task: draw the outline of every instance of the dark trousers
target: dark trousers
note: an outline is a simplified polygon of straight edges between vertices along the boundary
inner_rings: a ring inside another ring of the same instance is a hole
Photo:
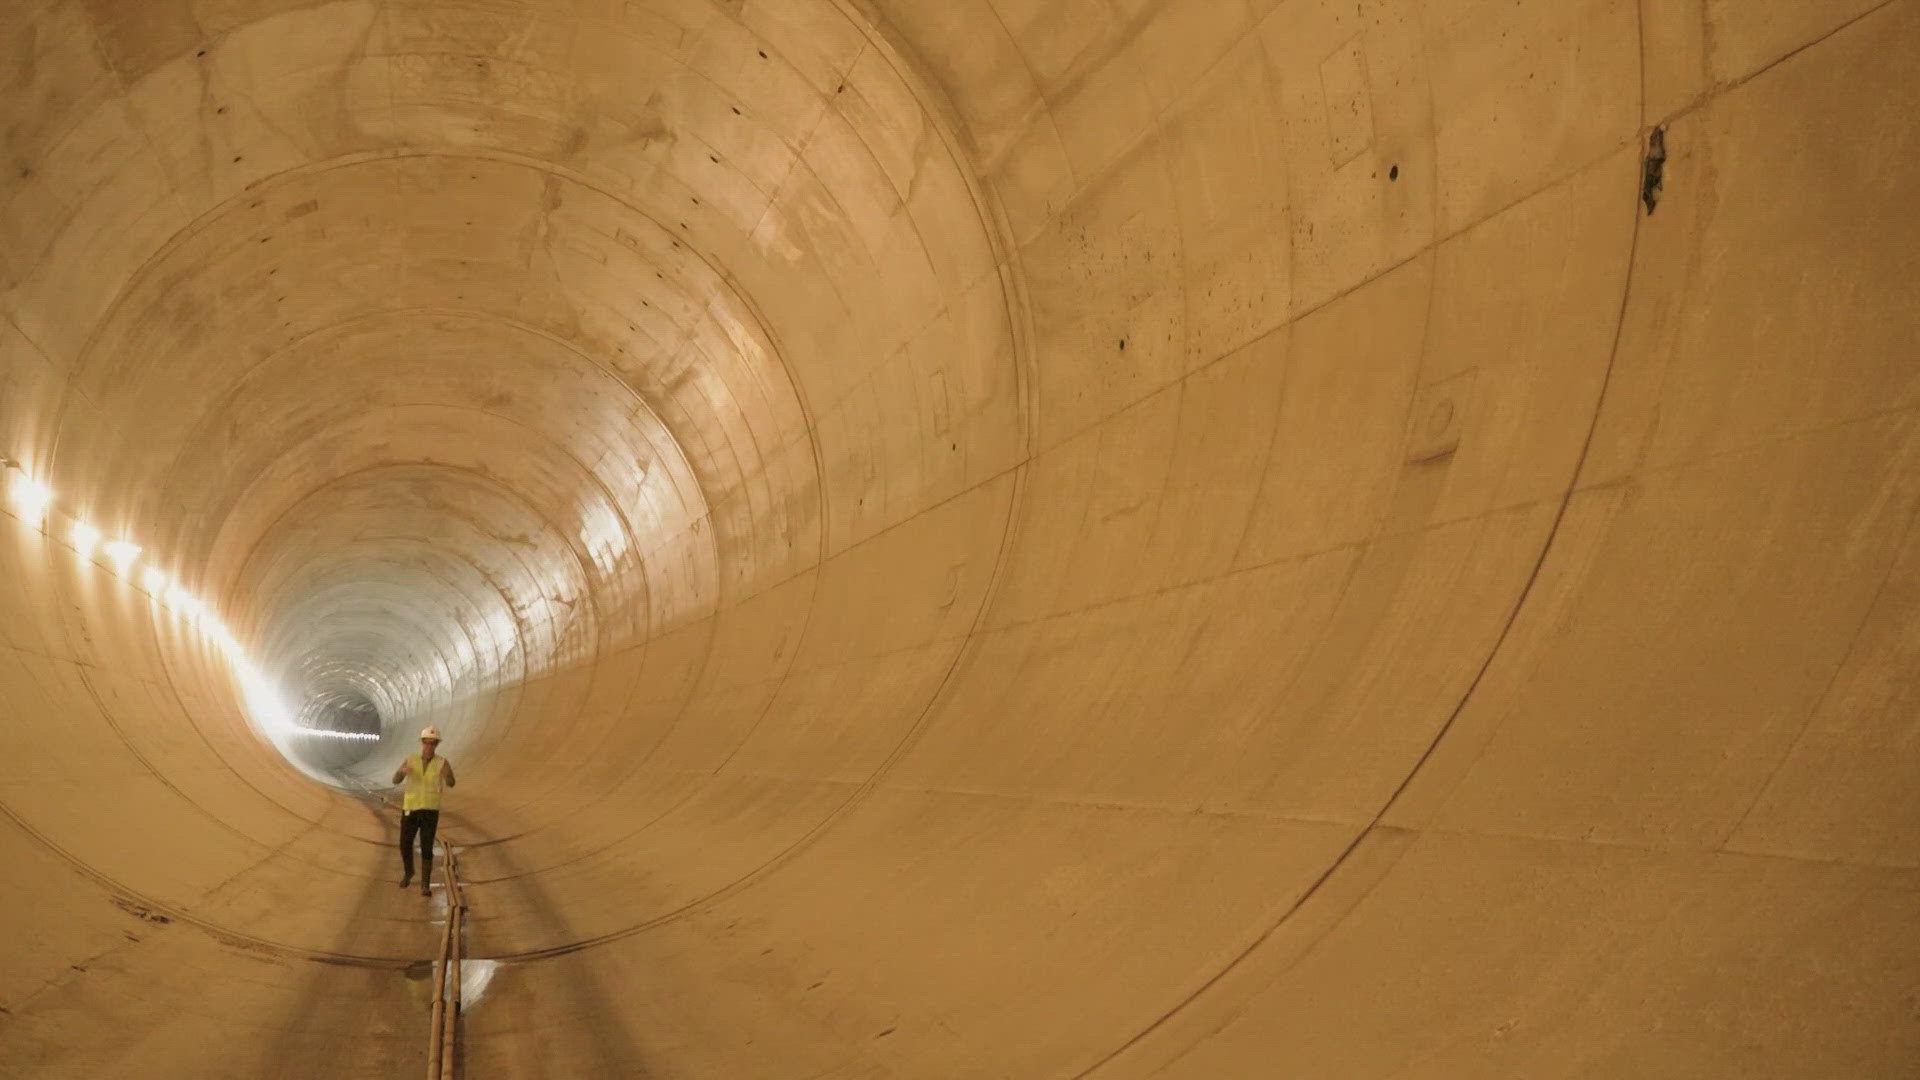
[[[402,814],[399,845],[404,871],[409,878],[413,875],[414,862],[412,849],[414,838],[417,833],[422,863],[422,881],[430,881],[433,864],[433,846],[440,811],[432,809],[421,809]]]

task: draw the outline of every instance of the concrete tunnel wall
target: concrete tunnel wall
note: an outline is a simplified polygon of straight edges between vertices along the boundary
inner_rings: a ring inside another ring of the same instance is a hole
[[[472,954],[508,960],[465,1024],[462,1065],[472,1077],[1335,1077],[1910,1076],[1920,1058],[1920,768],[1919,313],[1920,5],[1908,0],[1359,0],[342,0],[3,0],[0,28],[0,449],[58,492],[52,518],[0,520],[0,1076],[399,1076],[423,1060],[431,906],[394,888],[391,818],[301,772],[376,779],[431,721],[462,772],[443,827],[469,848]],[[145,559],[212,604],[297,708],[371,701],[386,736],[350,746],[261,728],[207,635],[67,541],[67,514],[141,542]],[[1661,124],[1668,158],[1655,210],[1641,203],[1644,147]]]

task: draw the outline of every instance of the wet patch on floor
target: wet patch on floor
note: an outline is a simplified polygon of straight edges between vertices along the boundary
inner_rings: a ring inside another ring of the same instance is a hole
[[[435,985],[435,966],[433,961],[424,959],[409,963],[402,971],[402,975],[406,982],[406,989],[408,1000],[425,1009],[431,1009]]]
[[[502,961],[471,959],[462,961],[460,969],[460,981],[461,1007],[463,1013],[472,1009],[483,999],[488,988],[502,965]]]

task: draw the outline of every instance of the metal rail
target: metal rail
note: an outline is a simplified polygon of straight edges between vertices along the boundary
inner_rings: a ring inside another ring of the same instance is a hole
[[[461,1006],[461,959],[465,904],[458,877],[456,856],[450,840],[441,838],[444,849],[443,863],[447,893],[448,911],[436,965],[435,991],[430,1034],[427,1080],[453,1080],[457,1027]]]

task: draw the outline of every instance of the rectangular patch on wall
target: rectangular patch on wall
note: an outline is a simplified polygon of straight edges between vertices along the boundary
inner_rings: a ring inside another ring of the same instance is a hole
[[[951,407],[947,376],[944,369],[939,369],[928,376],[928,392],[932,427],[935,434],[945,434],[951,426]]]
[[[1320,66],[1320,80],[1326,112],[1332,165],[1336,169],[1355,158],[1373,143],[1374,135],[1370,88],[1361,35],[1357,35],[1324,60]]]

